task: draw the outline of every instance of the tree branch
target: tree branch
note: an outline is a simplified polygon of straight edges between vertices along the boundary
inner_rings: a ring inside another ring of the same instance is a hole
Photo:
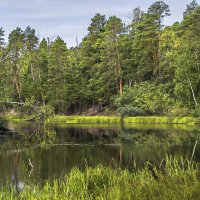
[[[11,50],[4,58],[0,60],[0,63],[7,59],[12,50]]]

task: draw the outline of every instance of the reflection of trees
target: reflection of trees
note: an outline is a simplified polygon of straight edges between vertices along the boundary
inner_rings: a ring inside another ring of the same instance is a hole
[[[196,140],[200,142],[200,134],[198,130],[194,129],[193,131],[179,130],[179,131],[175,129],[165,130],[133,130],[129,130],[123,129],[118,135],[118,136],[115,141],[125,144],[129,143],[130,144],[173,144],[187,145],[194,144]]]
[[[119,127],[69,127],[65,125],[65,127],[53,126],[49,124],[41,124],[27,123],[24,125],[18,125],[18,127],[11,127],[18,132],[12,136],[11,141],[7,140],[7,145],[14,145],[18,147],[20,146],[22,147],[25,145],[34,145],[32,144],[40,145],[60,143],[75,143],[82,144],[80,143],[97,144],[128,144],[164,144],[168,143],[173,144],[193,144],[197,139],[200,143],[200,135],[196,129],[193,130],[184,128],[184,130],[179,130],[175,127],[170,127],[167,130],[166,127],[162,127],[153,129],[152,127],[148,129],[143,127],[140,131],[138,124],[136,129],[124,127],[125,128]]]
[[[45,124],[37,124],[33,127],[29,127],[28,129],[24,130],[23,128],[18,131],[19,134],[21,138],[25,144],[51,144],[55,142],[56,138],[56,133],[53,127],[49,125]]]
[[[71,126],[73,127],[56,127],[57,136],[58,136],[60,141],[64,141],[66,143],[75,143],[82,144],[80,143],[86,144],[84,143],[91,144],[99,144],[99,145],[103,144],[107,144],[114,143],[114,138],[116,138],[118,129],[114,128],[98,127],[75,127]]]
[[[166,153],[174,155],[177,154],[190,157],[192,149],[190,150],[188,146],[186,148],[182,145],[169,145],[172,144],[177,144],[174,142],[187,141],[189,137],[193,147],[192,139],[193,137],[200,138],[200,134],[194,131],[179,131],[171,129],[170,130],[150,129],[141,130],[137,129],[120,128],[92,127],[57,127],[46,124],[41,124],[28,123],[11,127],[18,133],[10,134],[7,141],[3,143],[7,151],[7,156],[0,151],[0,168],[10,177],[11,173],[13,182],[16,188],[19,188],[21,184],[19,180],[19,176],[24,181],[24,175],[27,179],[31,171],[30,179],[38,181],[50,178],[60,177],[65,173],[70,171],[72,167],[77,167],[84,170],[85,165],[94,166],[98,164],[113,166],[113,164],[119,166],[134,169],[135,165],[140,166],[147,161],[153,163],[160,162],[163,157],[165,157]],[[194,160],[196,159],[200,148],[197,147]],[[32,171],[29,165],[29,158],[34,167]],[[9,149],[17,149],[21,151],[10,151]],[[45,145],[48,144],[57,144],[59,143],[62,145]]]
[[[46,124],[28,124],[30,125],[23,126],[21,125],[16,128],[15,127],[16,132],[14,132],[13,131],[12,136],[8,137],[1,147],[3,148],[3,147],[7,149],[9,146],[13,148],[13,147],[18,148],[22,148],[28,145],[38,145],[51,144],[56,142],[56,133],[53,127]]]

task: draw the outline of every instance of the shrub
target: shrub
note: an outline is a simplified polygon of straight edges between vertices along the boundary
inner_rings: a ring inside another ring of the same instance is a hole
[[[168,107],[170,108],[166,111],[166,115],[172,117],[179,117],[188,116],[189,114],[189,109],[185,107],[181,107],[180,105],[175,104],[175,105]]]
[[[39,109],[39,118],[43,120],[48,118],[54,115],[54,111],[53,107],[49,105],[44,105],[46,106],[40,106]]]
[[[200,117],[200,106],[197,106],[191,113],[192,116],[195,117]]]
[[[121,106],[118,110],[119,113],[121,117],[136,116],[144,116],[145,114],[144,110],[143,110],[140,108],[135,107],[127,105],[128,106],[122,107]]]
[[[169,94],[165,92],[165,86],[161,84],[160,85],[156,85],[152,83],[148,82],[143,82],[143,83],[135,85],[133,88],[127,87],[124,88],[124,91],[122,95],[117,97],[115,101],[116,106],[119,108],[123,108],[127,106],[127,105],[130,106],[135,109],[135,110],[140,109],[146,113],[152,115],[158,114],[159,115],[164,113],[173,102],[173,100],[171,99]],[[125,110],[133,110],[129,108],[128,108]]]

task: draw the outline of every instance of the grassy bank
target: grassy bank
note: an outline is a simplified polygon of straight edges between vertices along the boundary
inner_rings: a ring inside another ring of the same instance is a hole
[[[147,117],[128,117],[123,119],[124,123],[135,123],[152,124],[189,124],[191,125],[200,123],[200,119],[199,118],[189,117],[169,117],[161,116],[163,117],[157,116],[151,116]]]
[[[3,199],[24,199],[28,200],[41,199],[72,199],[76,200],[81,199],[87,200],[94,199],[106,199],[110,200],[129,199],[164,199],[162,200],[177,199],[185,200],[192,199],[199,199],[200,195],[200,184],[198,164],[194,163],[191,164],[189,160],[184,160],[181,158],[177,159],[170,157],[165,159],[166,164],[163,171],[159,170],[154,167],[148,167],[147,163],[143,169],[131,172],[117,168],[113,169],[106,167],[100,165],[94,168],[86,167],[82,172],[76,168],[60,180],[55,180],[53,184],[46,182],[43,186],[26,184],[23,190],[17,194],[14,190],[7,186],[1,189],[0,196]]]
[[[57,115],[55,116],[50,118],[46,121],[53,123],[60,123],[77,124],[111,124],[115,123],[116,124],[120,124],[122,122],[122,118],[113,116],[61,116]]]
[[[145,117],[129,117],[123,118],[119,117],[107,116],[59,116],[57,115],[48,119],[48,122],[54,123],[58,122],[59,123],[78,124],[111,124],[116,123],[118,124],[124,122],[122,123],[129,124],[134,123],[139,124],[137,123],[150,124],[195,124],[200,123],[200,119],[199,118],[189,117],[162,117],[153,116]]]
[[[18,122],[31,121],[29,120],[33,119],[34,116],[30,115],[26,115],[20,116],[16,115],[12,115],[8,114],[10,115],[1,115],[0,117],[3,119],[10,121]]]
[[[123,118],[116,116],[72,116],[54,115],[56,116],[51,117],[46,120],[47,123],[56,123],[77,124],[122,124],[120,123],[128,124],[186,124],[191,125],[196,124],[200,124],[200,118],[188,117],[175,117],[155,116],[151,116],[129,117]],[[33,117],[35,116],[20,116],[10,115],[1,116],[10,121],[18,121],[16,122],[25,121],[29,121],[35,118]]]

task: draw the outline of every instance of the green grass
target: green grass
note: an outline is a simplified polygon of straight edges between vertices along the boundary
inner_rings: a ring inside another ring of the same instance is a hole
[[[47,121],[51,123],[57,122],[61,123],[74,124],[120,124],[122,119],[120,117],[112,116],[79,116],[61,116],[57,115],[48,119]]]
[[[43,186],[35,185],[25,185],[24,189],[16,195],[13,189],[6,185],[0,192],[0,197],[3,199],[24,199],[28,200],[41,199],[41,200],[46,199],[58,200],[62,199],[83,200],[98,199],[119,200],[123,199],[126,200],[131,199],[140,200],[147,199],[154,200],[160,199],[165,200],[178,199],[185,200],[200,199],[200,193],[199,164],[195,163],[191,164],[189,160],[184,160],[180,156],[178,159],[170,156],[165,159],[166,164],[164,171],[156,168],[157,167],[152,168],[157,178],[152,175],[152,170],[148,170],[147,163],[143,169],[132,172],[118,168],[114,169],[100,165],[94,168],[86,167],[85,170],[81,171],[79,169],[75,168],[63,178],[59,180],[55,180],[51,185],[48,181]]]
[[[46,122],[51,123],[55,123],[76,124],[122,124],[120,123],[129,124],[185,124],[189,125],[200,124],[200,118],[188,117],[175,117],[155,116],[150,116],[130,117],[123,118],[116,116],[72,116],[56,115],[52,117],[51,117],[46,120]],[[35,118],[33,117],[35,116],[19,116],[7,115],[2,117],[10,121],[18,121],[16,122],[24,121],[28,121]]]
[[[126,124],[136,123],[151,124],[187,124],[191,125],[196,124],[200,122],[200,120],[199,118],[189,117],[163,117],[165,116],[159,117],[155,116],[143,117],[128,117],[124,118],[112,116],[61,116],[57,115],[48,119],[48,122],[56,122],[72,124],[111,124],[116,123],[114,124],[119,124],[123,122]]]
[[[176,117],[154,116],[150,116],[148,117],[128,117],[123,119],[124,123],[136,123],[153,124],[186,124],[191,125],[196,124],[200,122],[200,120],[199,118],[189,117]]]
[[[29,120],[33,119],[33,116],[31,115],[25,115],[21,116],[15,115],[8,114],[10,115],[5,115],[1,116],[2,118],[8,120],[8,121],[19,122],[29,121]]]

